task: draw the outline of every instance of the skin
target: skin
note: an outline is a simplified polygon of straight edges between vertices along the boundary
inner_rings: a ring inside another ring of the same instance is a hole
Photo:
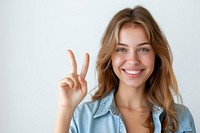
[[[72,118],[73,113],[78,104],[80,103],[87,93],[87,83],[85,79],[88,70],[89,64],[89,54],[87,53],[86,52],[85,57],[81,72],[78,75],[77,70],[77,65],[74,54],[73,53],[71,50],[68,50],[68,52],[70,59],[71,74],[70,74],[59,82],[59,99],[57,115],[55,130],[55,133],[65,133],[69,131],[70,122]]]
[[[133,24],[129,24],[122,27],[119,33],[119,43],[116,48],[115,52],[113,53],[111,58],[112,60],[112,66],[115,73],[119,79],[119,85],[118,90],[115,95],[115,101],[117,106],[125,121],[127,132],[146,132],[149,130],[144,127],[145,121],[149,114],[150,113],[145,96],[145,85],[147,80],[150,76],[154,70],[155,54],[146,34],[144,30],[141,26]],[[143,117],[140,115],[143,114]]]
[[[145,85],[147,80],[150,76],[152,73],[154,69],[155,57],[155,52],[154,52],[152,47],[144,30],[141,26],[133,24],[129,24],[128,26],[126,25],[122,27],[119,33],[119,45],[118,43],[115,51],[112,55],[112,63],[113,69],[115,73],[120,80],[119,81],[118,93],[122,94],[130,101],[139,101],[135,99],[131,99],[136,96],[138,100],[139,99],[140,99],[144,97]]]
[[[117,47],[115,51],[112,55],[112,63],[113,69],[118,78],[120,79],[119,88],[123,87],[128,88],[133,88],[135,89],[140,88],[144,88],[146,81],[150,76],[154,70],[155,54],[151,45],[144,30],[141,26],[135,25],[131,24],[133,25],[122,27],[122,28],[119,33],[119,44],[117,44]]]
[[[70,59],[71,75],[70,73],[67,77],[60,81],[59,85],[60,93],[60,106],[66,107],[68,108],[72,108],[80,103],[82,99],[83,99],[87,92],[87,83],[85,80],[86,75],[88,70],[89,62],[89,54],[86,53],[84,62],[80,74],[77,73],[77,65],[74,54],[73,53],[71,50],[68,50],[68,52]]]

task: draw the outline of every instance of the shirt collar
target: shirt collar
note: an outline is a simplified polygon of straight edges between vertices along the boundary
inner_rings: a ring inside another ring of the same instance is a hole
[[[102,116],[106,114],[110,111],[112,115],[117,116],[121,115],[121,114],[117,108],[115,102],[114,96],[116,89],[112,89],[105,97],[101,99],[97,110],[94,116],[94,118],[96,118]],[[158,106],[159,105],[153,105],[152,107],[153,111],[153,115],[159,115],[163,112],[164,112],[163,108]]]
[[[116,90],[117,89],[112,89],[105,97],[101,99],[97,110],[94,116],[94,118],[99,117],[104,115],[108,112],[110,111],[113,115],[119,115],[120,113],[117,108],[115,104],[114,94]]]

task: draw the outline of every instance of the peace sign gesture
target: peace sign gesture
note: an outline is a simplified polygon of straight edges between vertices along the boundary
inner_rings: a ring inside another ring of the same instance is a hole
[[[70,59],[71,74],[70,74],[59,82],[60,95],[59,96],[59,106],[62,106],[68,108],[73,108],[73,109],[80,103],[87,93],[87,83],[85,80],[86,75],[88,70],[89,64],[89,54],[87,53],[86,52],[84,61],[80,74],[77,73],[77,65],[75,57],[72,51],[70,50],[68,50],[68,52]]]

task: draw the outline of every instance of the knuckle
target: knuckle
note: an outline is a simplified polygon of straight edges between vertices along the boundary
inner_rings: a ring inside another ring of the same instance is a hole
[[[77,83],[73,86],[76,88],[80,88],[80,84],[78,83]]]
[[[77,77],[77,74],[73,73],[71,73],[70,76],[74,78]]]

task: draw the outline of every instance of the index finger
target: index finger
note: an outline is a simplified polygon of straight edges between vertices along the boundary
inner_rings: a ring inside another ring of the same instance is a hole
[[[68,50],[68,54],[70,58],[70,62],[71,70],[72,73],[76,73],[77,75],[77,65],[75,57],[72,51],[70,50]]]
[[[89,59],[89,54],[87,53],[86,52],[84,61],[81,71],[80,76],[84,79],[86,76],[88,69],[89,65],[89,61],[90,57]]]

